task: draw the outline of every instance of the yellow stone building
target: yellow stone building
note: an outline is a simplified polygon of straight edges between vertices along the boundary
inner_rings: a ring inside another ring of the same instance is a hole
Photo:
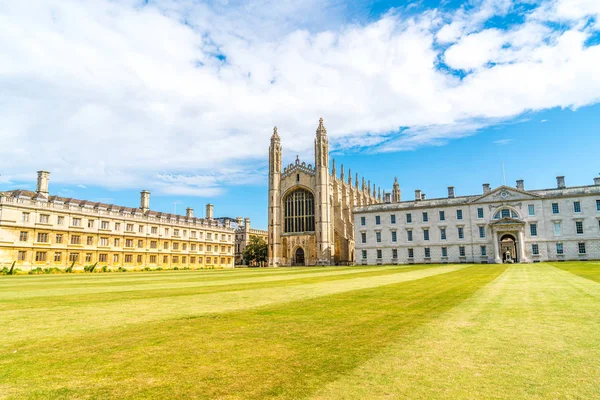
[[[195,218],[193,209],[188,208],[185,216],[159,212],[150,210],[150,191],[141,191],[140,208],[133,208],[49,195],[48,188],[50,172],[38,171],[37,191],[15,190],[0,193],[0,267],[9,266],[16,260],[16,267],[26,270],[39,267],[45,268],[70,266],[74,261],[76,270],[95,263],[101,266],[129,268],[225,268],[234,266],[234,251],[235,229],[213,218],[213,206],[209,203],[206,208],[206,218]]]

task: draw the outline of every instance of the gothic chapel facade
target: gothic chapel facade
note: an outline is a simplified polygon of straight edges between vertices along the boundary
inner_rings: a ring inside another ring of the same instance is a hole
[[[301,161],[297,157],[295,162],[282,169],[282,148],[276,126],[271,138],[269,152],[268,247],[269,266],[304,265],[345,265],[354,263],[354,225],[352,211],[353,207],[370,205],[381,203],[381,189],[377,189],[363,178],[360,188],[357,173],[353,185],[350,169],[347,178],[342,165],[340,178],[337,174],[334,159],[330,171],[327,133],[321,117],[316,133],[314,166]],[[394,195],[400,196],[396,183]]]

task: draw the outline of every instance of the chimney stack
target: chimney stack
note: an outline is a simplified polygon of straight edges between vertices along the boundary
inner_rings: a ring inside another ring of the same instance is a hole
[[[415,201],[420,201],[421,199],[421,190],[417,189],[416,191],[415,189]]]
[[[600,177],[596,177],[595,179],[594,177],[594,185],[600,186]]]
[[[242,228],[243,222],[243,218],[239,216],[237,217],[236,218],[236,222],[238,226],[238,228]]]
[[[144,214],[148,211],[149,211],[150,201],[150,192],[146,190],[142,190],[140,194],[140,209],[141,209]]]
[[[48,195],[48,189],[50,172],[44,171],[38,171],[37,174],[37,187],[36,192],[39,194],[43,194]]]
[[[251,230],[250,229],[250,218],[244,218],[244,229],[247,231]]]
[[[448,189],[448,198],[454,198],[455,196],[454,188],[453,186],[449,186]]]
[[[525,190],[524,185],[524,180],[521,179],[516,181],[516,188],[519,190],[523,191]]]
[[[213,213],[214,207],[213,205],[209,203],[210,204],[206,204],[206,219],[208,220],[212,220],[213,218]]]
[[[188,207],[186,210],[186,217],[191,219],[192,218],[194,217],[194,212],[193,208]]]
[[[565,177],[563,176],[558,176],[556,177],[557,181],[557,188],[561,189],[566,187],[565,184]]]
[[[490,184],[488,183],[484,183],[483,186],[483,194],[487,194],[491,192]]]
[[[427,194],[423,193],[421,195],[421,200],[426,200],[426,195]]]
[[[384,191],[384,202],[387,203],[391,203],[391,193],[385,193]]]

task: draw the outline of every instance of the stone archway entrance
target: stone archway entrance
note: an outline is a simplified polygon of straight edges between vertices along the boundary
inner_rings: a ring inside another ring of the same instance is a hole
[[[304,251],[302,247],[298,247],[296,251],[295,250],[294,261],[293,265],[305,265],[305,255]]]
[[[509,234],[505,234],[501,236],[499,246],[501,253],[501,258],[503,263],[517,263],[520,261],[518,256],[517,241],[513,235]]]
[[[525,222],[516,218],[501,218],[500,220],[490,223],[490,227],[493,233],[494,255],[494,263],[501,263],[510,262],[515,263],[528,263],[525,251],[525,241],[524,232]]]

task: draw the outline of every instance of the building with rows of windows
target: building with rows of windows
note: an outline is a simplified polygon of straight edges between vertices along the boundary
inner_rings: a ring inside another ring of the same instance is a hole
[[[236,219],[225,217],[217,219],[225,224],[228,224],[235,229],[235,248],[234,252],[236,265],[245,265],[246,259],[245,261],[243,255],[247,245],[250,243],[251,238],[256,237],[261,238],[266,244],[268,236],[268,231],[252,228],[251,229],[250,218],[236,217]]]
[[[594,185],[577,187],[565,187],[565,178],[557,176],[557,188],[541,190],[526,190],[522,180],[517,181],[516,188],[504,186],[492,190],[489,184],[484,184],[482,195],[455,196],[453,187],[448,187],[448,198],[429,199],[419,190],[415,190],[415,201],[400,201],[399,197],[394,200],[388,195],[384,196],[387,201],[382,204],[366,205],[354,209],[357,263],[366,264],[449,263],[511,263],[551,261],[600,259],[600,178],[594,178]]]
[[[74,264],[78,268],[96,263],[101,266],[132,268],[152,267],[173,268],[234,267],[234,229],[213,218],[213,206],[208,204],[206,210],[207,214],[205,219],[195,217],[192,209],[188,208],[185,216],[157,212],[149,209],[150,195],[148,191],[141,191],[141,203],[139,209],[48,195],[49,172],[39,171],[36,191],[14,190],[0,193],[0,267],[11,265],[15,260],[17,267],[25,270],[38,267],[62,267]]]
[[[374,204],[381,201],[381,191],[377,191],[375,185],[371,191],[371,184],[363,179],[360,187],[357,173],[353,183],[350,169],[346,177],[343,164],[338,178],[334,160],[330,169],[327,132],[321,118],[316,131],[314,164],[302,162],[297,157],[295,163],[282,168],[282,150],[280,138],[276,127],[271,138],[269,151],[268,244],[269,266],[298,265],[330,265],[351,264],[355,263],[354,244],[354,231],[352,209],[358,205]]]

